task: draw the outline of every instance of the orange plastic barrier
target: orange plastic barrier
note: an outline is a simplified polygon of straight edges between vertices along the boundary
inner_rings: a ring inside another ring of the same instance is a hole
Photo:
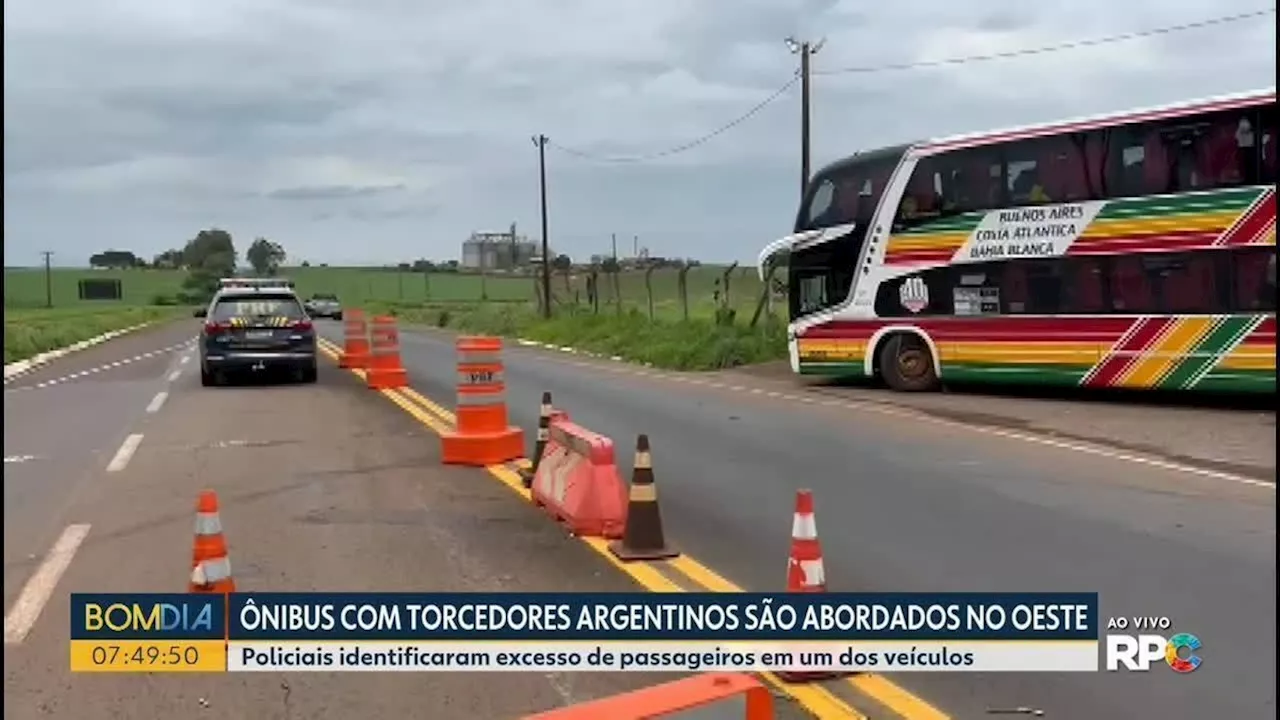
[[[694,709],[740,696],[745,700],[744,720],[771,720],[775,717],[772,695],[764,685],[750,675],[731,673],[708,673],[569,707],[526,716],[523,720],[651,720]]]
[[[364,312],[358,309],[349,309],[344,314],[344,342],[343,351],[339,359],[339,367],[349,369],[365,369],[369,366],[370,356],[370,347],[368,325]]]
[[[508,462],[524,455],[524,436],[521,428],[509,426],[503,372],[501,339],[488,337],[460,337],[456,344],[458,356],[457,367],[458,379],[455,431],[442,433],[442,461],[447,464],[482,466]]]
[[[817,534],[813,495],[809,489],[797,490],[793,520],[792,539],[787,572],[787,591],[797,593],[824,593],[826,589],[825,571],[821,547]],[[775,674],[785,682],[809,682],[833,679],[848,674],[836,671],[780,671]]]
[[[535,505],[544,508],[576,535],[610,538],[622,538],[627,520],[626,489],[617,472],[613,442],[608,438],[585,429],[564,418],[554,417],[550,421],[546,445],[532,481],[531,497]]]
[[[631,484],[628,495],[625,530],[622,539],[609,544],[608,548],[614,556],[624,561],[655,560],[676,557],[680,553],[669,547],[665,540],[652,463],[648,435],[640,434],[637,439]]]
[[[369,362],[365,377],[367,387],[378,390],[405,387],[407,383],[407,374],[401,361],[399,340],[395,317],[387,316],[375,316],[370,331],[370,349]]]
[[[212,489],[200,492],[197,503],[195,525],[192,568],[189,586],[189,593],[235,593],[235,585],[231,571],[226,543],[221,525],[217,495]]]

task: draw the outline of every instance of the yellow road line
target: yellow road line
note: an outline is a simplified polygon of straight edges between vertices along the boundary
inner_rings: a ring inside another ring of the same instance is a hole
[[[456,416],[451,412],[427,398],[409,386],[400,389],[403,394],[419,403],[440,417],[451,423],[456,423]]]
[[[845,679],[860,692],[874,699],[897,714],[912,720],[950,720],[949,716],[913,694],[882,676],[873,674],[860,674]],[[746,591],[690,557],[682,555],[667,562],[694,582],[714,592],[737,593]]]
[[[930,704],[882,676],[874,674],[862,674],[847,679],[858,690],[902,716],[914,720],[950,720],[949,716]]]
[[[861,675],[847,680],[857,689],[909,720],[951,720],[947,715],[881,676]],[[772,673],[760,673],[761,677],[797,702],[820,720],[866,720],[866,716],[821,686],[788,684]],[[381,394],[438,435],[448,431],[454,420],[454,415],[411,388],[380,390]],[[677,593],[685,591],[649,564],[622,562],[609,551],[607,542],[599,538],[579,537],[584,543],[611,564],[651,592],[664,593]],[[744,590],[687,555],[682,555],[666,562],[697,584],[713,592],[736,593]],[[530,500],[530,491],[524,487],[522,478],[505,465],[492,465],[485,468],[488,473],[526,500]],[[340,355],[340,349],[325,340],[320,340],[320,350],[335,361]],[[363,371],[351,369],[352,374],[363,377]],[[522,457],[517,464],[527,464],[528,460]]]

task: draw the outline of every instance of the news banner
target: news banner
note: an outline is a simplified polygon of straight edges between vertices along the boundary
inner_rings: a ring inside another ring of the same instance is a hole
[[[235,593],[221,594],[71,594],[70,665],[76,672],[547,672],[551,671],[746,672],[1098,672],[1103,649],[1106,671],[1147,671],[1155,664],[1185,675],[1200,667],[1201,642],[1195,635],[1174,630],[1168,617],[1111,617],[1100,628],[1097,593],[871,594],[696,594],[590,594]]]

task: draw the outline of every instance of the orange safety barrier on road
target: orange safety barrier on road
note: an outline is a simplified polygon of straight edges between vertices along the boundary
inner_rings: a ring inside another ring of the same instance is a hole
[[[609,538],[619,538],[623,536],[627,515],[627,496],[625,487],[617,472],[613,442],[607,437],[594,433],[548,411],[549,430],[543,453],[535,472],[531,487],[531,498],[535,505],[543,508],[576,535]]]
[[[364,312],[356,308],[345,311],[343,323],[344,332],[343,351],[338,361],[339,367],[347,369],[368,369],[370,358],[370,348],[368,324]]]
[[[512,461],[524,455],[524,435],[521,428],[509,426],[502,358],[502,342],[500,338],[482,337],[460,337],[457,341],[457,400],[455,430],[441,434],[443,463],[476,466],[484,466]]]
[[[388,316],[375,316],[370,329],[370,350],[368,367],[365,376],[367,388],[379,390],[405,387],[408,383],[406,371],[402,365],[398,332],[395,318]]]
[[[826,579],[821,547],[817,533],[813,494],[809,489],[797,490],[793,519],[792,538],[787,571],[787,592],[798,593],[824,593],[826,589]],[[775,674],[785,682],[814,682],[842,677],[848,673],[833,671],[779,671]]]
[[[669,547],[665,540],[653,471],[649,439],[647,435],[641,434],[637,438],[632,477],[629,491],[624,534],[621,540],[609,544],[609,550],[618,558],[625,561],[666,559],[678,556],[679,552]]]
[[[188,592],[195,593],[232,593],[236,590],[230,566],[227,547],[220,519],[217,495],[212,489],[200,492],[197,503],[194,536],[193,561]]]
[[[651,720],[729,700],[741,696],[745,702],[743,720],[774,720],[773,697],[766,687],[751,675],[732,673],[708,673],[577,705],[527,716],[523,720]]]

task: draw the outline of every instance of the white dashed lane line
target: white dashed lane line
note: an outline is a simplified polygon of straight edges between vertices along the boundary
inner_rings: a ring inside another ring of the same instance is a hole
[[[153,414],[159,411],[168,397],[169,393],[166,391],[162,391],[157,393],[146,407],[146,412],[149,414]]]
[[[13,455],[4,457],[4,465],[13,464],[20,464],[40,459],[39,456],[31,455]]]
[[[114,369],[137,362],[177,351],[189,345],[191,341],[181,343],[115,361],[99,366],[90,368],[63,376],[54,378],[32,385],[5,389],[6,393],[18,392],[45,388],[88,377],[104,371]],[[185,355],[183,361],[187,361]]]
[[[144,436],[139,433],[127,436],[122,444],[106,468],[107,472],[119,472],[125,469],[141,442]]]
[[[91,526],[87,524],[76,524],[66,527],[35,572],[28,581],[14,604],[5,617],[4,626],[5,645],[20,644],[31,630],[64,574],[69,567],[78,549],[88,534]]]

